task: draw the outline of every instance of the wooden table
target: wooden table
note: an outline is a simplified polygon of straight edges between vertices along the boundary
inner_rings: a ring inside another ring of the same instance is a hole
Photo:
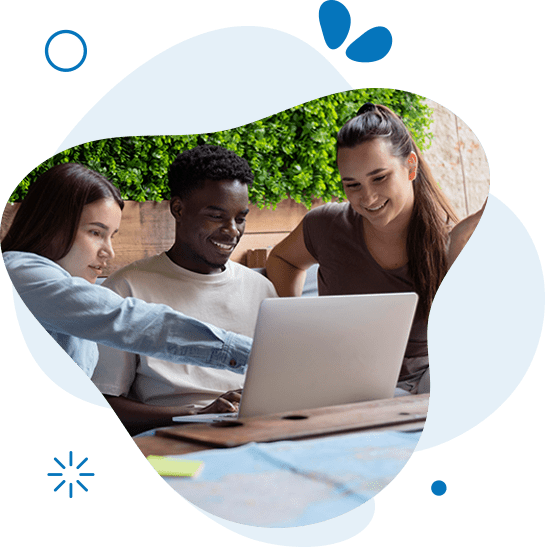
[[[425,423],[429,396],[419,395],[296,412],[291,412],[240,420],[238,425],[223,427],[206,424],[187,424],[156,430],[154,435],[134,438],[144,455],[165,455],[170,458],[198,460],[204,463],[201,475],[191,478],[165,477],[165,481],[178,493],[196,506],[212,515],[235,522],[252,526],[282,528],[309,525],[339,516],[359,507],[383,489],[399,473],[414,451]]]
[[[253,442],[271,442],[285,440],[300,440],[360,431],[399,431],[418,430],[424,427],[428,406],[429,394],[406,396],[383,400],[335,406],[296,412],[280,413],[262,417],[249,418],[223,424],[184,424],[156,430],[154,435],[134,438],[135,442],[145,456],[152,455],[180,455],[215,448],[230,448]]]

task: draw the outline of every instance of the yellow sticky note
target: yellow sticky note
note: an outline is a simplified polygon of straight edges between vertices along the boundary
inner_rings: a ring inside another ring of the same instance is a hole
[[[155,456],[151,455],[146,458],[161,476],[173,476],[180,477],[184,476],[191,477],[195,477],[200,472],[204,465],[204,462],[198,461],[173,459],[162,456]]]

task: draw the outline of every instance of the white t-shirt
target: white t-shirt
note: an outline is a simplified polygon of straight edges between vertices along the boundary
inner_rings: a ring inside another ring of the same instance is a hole
[[[137,261],[116,272],[105,281],[104,286],[125,297],[133,296],[149,302],[166,304],[189,316],[236,333],[253,336],[259,307],[263,299],[277,296],[272,283],[260,274],[235,262],[228,261],[225,270],[218,274],[201,274],[181,268],[171,261],[164,252],[156,256]],[[92,379],[103,395],[122,396],[148,404],[161,405],[187,405],[187,409],[202,408],[227,391],[242,388],[244,376],[225,370],[220,370],[177,364],[150,357],[124,352],[99,345],[100,357]]]

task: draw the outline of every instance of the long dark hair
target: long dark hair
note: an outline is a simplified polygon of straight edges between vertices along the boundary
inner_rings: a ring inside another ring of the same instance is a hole
[[[124,204],[118,189],[105,177],[79,164],[65,163],[51,168],[30,185],[27,195],[19,207],[11,225],[1,244],[2,252],[13,251],[21,251],[35,253],[55,261],[62,259],[71,249],[80,220],[83,207],[101,199],[113,199],[123,209]]]
[[[418,161],[417,175],[413,181],[414,197],[414,205],[409,224],[406,246],[408,257],[408,271],[420,300],[419,309],[427,318],[434,297],[447,271],[447,249],[449,225],[458,222],[457,214],[435,181],[429,168],[409,131],[399,116],[385,106],[366,103],[359,111],[357,116],[348,121],[340,130],[337,137],[337,148],[352,148],[375,138],[387,139],[390,143],[392,154],[407,161],[412,151],[416,154]]]

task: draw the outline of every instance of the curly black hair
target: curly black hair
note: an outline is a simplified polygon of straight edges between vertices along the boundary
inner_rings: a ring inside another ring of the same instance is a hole
[[[254,177],[247,161],[231,151],[219,146],[205,144],[186,151],[178,155],[170,167],[168,175],[171,197],[178,196],[182,199],[186,198],[195,190],[203,186],[203,182],[208,179],[213,181],[226,180],[237,180],[249,186],[253,183]]]

